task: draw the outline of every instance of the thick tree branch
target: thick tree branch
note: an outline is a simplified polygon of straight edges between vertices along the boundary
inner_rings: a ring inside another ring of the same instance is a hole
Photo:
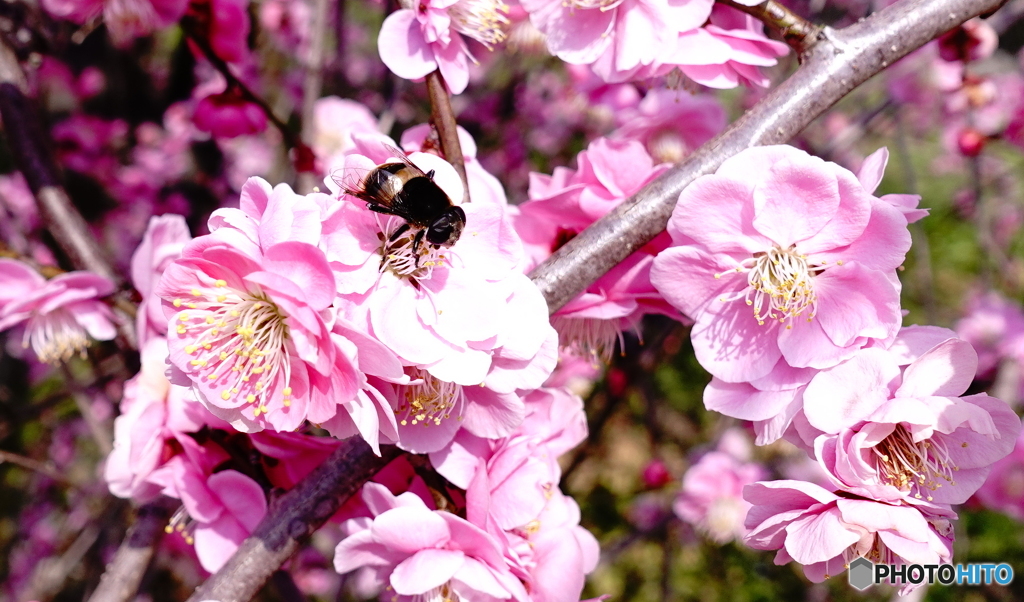
[[[470,202],[468,179],[465,167],[465,163],[458,135],[456,120],[452,108],[448,91],[439,70],[426,75],[426,83],[431,106],[431,121],[438,133],[441,149],[445,159],[453,166],[460,177],[464,187],[464,197],[462,202]]]
[[[785,143],[854,88],[910,52],[972,17],[995,10],[1005,0],[902,0],[842,30],[824,28],[817,42],[807,50],[801,67],[720,135],[702,147],[571,240],[530,274],[544,295],[552,312],[556,311],[614,266],[652,239],[664,229],[682,189],[701,175],[712,173],[728,158],[749,147]]]
[[[382,457],[376,456],[366,442],[357,436],[348,439],[318,467],[294,488],[272,501],[268,514],[221,569],[198,588],[187,602],[214,600],[221,602],[244,602],[250,600],[282,564],[297,551],[300,541],[322,526],[350,496],[354,494],[373,475],[401,453],[395,446],[381,446]]]
[[[164,496],[155,501],[138,508],[136,521],[129,529],[113,559],[104,572],[97,588],[89,598],[89,602],[126,602],[135,598],[136,593],[159,543],[172,512],[180,505],[179,501]]]
[[[749,6],[730,0],[717,0],[718,3],[734,8],[748,14],[761,21],[780,35],[787,44],[801,57],[807,49],[815,43],[822,28],[806,20],[774,0],[769,0],[755,6]]]

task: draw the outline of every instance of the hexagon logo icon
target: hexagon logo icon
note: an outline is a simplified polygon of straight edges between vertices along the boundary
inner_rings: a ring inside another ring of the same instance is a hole
[[[848,571],[849,584],[853,587],[859,590],[863,590],[873,584],[873,568],[874,566],[872,562],[863,557],[860,557],[850,563]]]

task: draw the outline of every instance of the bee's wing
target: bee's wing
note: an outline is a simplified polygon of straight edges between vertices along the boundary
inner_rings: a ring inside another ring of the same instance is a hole
[[[345,194],[359,198],[364,198],[366,194],[365,181],[367,177],[374,167],[353,166],[347,165],[345,167],[334,170],[331,174],[332,178],[342,191]]]
[[[384,148],[413,172],[415,176],[427,177],[427,174],[423,172],[421,168],[414,164],[406,153],[400,149],[388,144],[383,144]],[[392,163],[390,160],[388,163]]]

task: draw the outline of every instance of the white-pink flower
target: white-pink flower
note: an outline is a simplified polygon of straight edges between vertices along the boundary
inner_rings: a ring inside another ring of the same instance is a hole
[[[690,523],[720,545],[743,537],[747,532],[743,522],[751,505],[742,496],[744,487],[767,477],[765,469],[759,464],[741,461],[729,453],[717,450],[709,452],[687,470],[683,478],[682,488],[673,506],[676,515]]]
[[[61,274],[49,280],[24,263],[9,259],[0,259],[0,332],[16,326],[23,326],[22,346],[31,347],[40,361],[48,363],[57,363],[71,359],[75,354],[84,354],[90,343],[89,338],[97,340],[113,340],[117,334],[111,309],[100,299],[114,293],[114,285],[109,279],[93,273],[81,271]]]
[[[667,300],[696,321],[691,336],[697,357],[704,368],[726,383],[746,383],[769,379],[775,388],[805,377],[799,371],[832,367],[870,343],[892,341],[901,323],[897,270],[911,243],[905,216],[892,205],[869,194],[851,172],[788,146],[751,148],[726,161],[715,174],[699,178],[684,190],[667,227],[674,244],[656,258],[650,279]]]

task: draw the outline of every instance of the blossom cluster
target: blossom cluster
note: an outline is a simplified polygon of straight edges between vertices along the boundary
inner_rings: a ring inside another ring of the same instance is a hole
[[[785,438],[808,452],[825,472],[828,488],[794,479],[748,485],[743,496],[753,506],[746,516],[747,544],[759,549],[779,550],[775,563],[798,562],[813,582],[840,573],[854,557],[864,556],[875,562],[933,564],[948,562],[952,554],[952,505],[964,502],[982,485],[993,463],[1010,453],[1020,431],[1020,420],[1007,404],[985,394],[963,396],[977,373],[978,357],[971,345],[949,330],[931,326],[903,326],[897,272],[911,243],[907,223],[923,216],[916,197],[901,195],[873,196],[887,159],[884,149],[867,158],[858,175],[788,146],[749,149],[726,161],[715,174],[699,178],[683,191],[668,226],[673,245],[658,255],[651,270],[651,280],[670,302],[695,321],[690,335],[699,363],[714,376],[703,395],[706,408],[753,422],[759,445]]]

